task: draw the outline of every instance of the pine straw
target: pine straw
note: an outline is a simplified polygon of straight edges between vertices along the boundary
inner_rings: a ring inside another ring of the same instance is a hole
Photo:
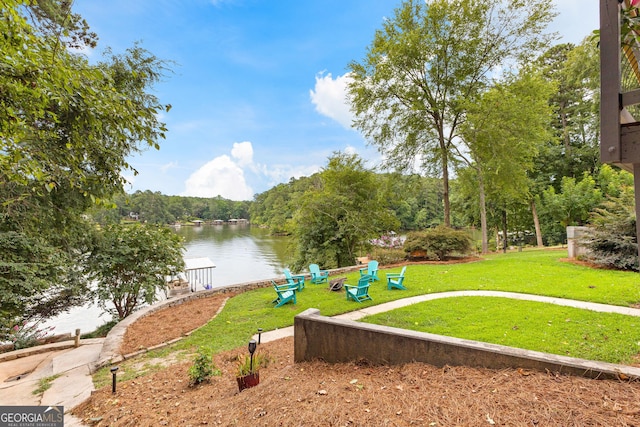
[[[188,386],[188,362],[170,366],[165,370],[135,380],[119,383],[116,395],[112,395],[110,386],[99,390],[72,412],[89,424],[104,426],[212,425],[265,426],[480,426],[498,425],[521,426],[640,426],[640,383],[590,379],[513,369],[495,370],[455,367],[438,368],[427,364],[416,363],[399,366],[371,366],[366,363],[329,364],[322,362],[293,364],[293,337],[259,345],[259,350],[273,361],[269,366],[260,370],[260,385],[239,393],[235,378],[235,357],[247,350],[243,348],[217,355],[213,359],[223,375],[212,378],[211,382],[192,388]]]
[[[141,318],[128,327],[120,347],[120,353],[125,355],[166,342],[184,335],[205,324],[214,317],[222,305],[232,294],[216,294],[209,297],[191,300],[175,306],[171,306],[157,311]]]

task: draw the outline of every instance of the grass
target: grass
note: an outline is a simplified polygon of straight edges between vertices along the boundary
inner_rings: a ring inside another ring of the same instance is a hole
[[[275,296],[273,289],[265,288],[242,293],[228,301],[223,311],[214,320],[175,346],[179,349],[202,347],[213,353],[238,347],[244,345],[259,327],[266,331],[292,325],[294,316],[309,308],[318,308],[323,315],[330,316],[401,298],[431,293],[459,290],[493,290],[528,293],[625,306],[629,306],[640,301],[640,290],[637,273],[593,269],[561,261],[567,251],[551,250],[533,250],[487,256],[483,261],[460,264],[425,264],[408,266],[405,281],[408,291],[387,291],[385,272],[399,272],[400,268],[379,271],[381,280],[372,284],[370,291],[373,300],[360,304],[346,300],[344,293],[333,293],[327,290],[327,285],[308,285],[298,296],[296,306],[288,304],[275,310],[271,302]],[[359,275],[358,271],[344,275],[348,283],[355,284]]]
[[[371,285],[370,294],[374,299],[360,304],[346,300],[344,293],[329,292],[326,284],[318,285],[309,284],[298,295],[296,305],[288,304],[275,310],[271,301],[277,296],[271,287],[244,292],[230,299],[217,317],[188,337],[168,348],[148,353],[144,360],[165,357],[169,352],[192,353],[200,348],[211,353],[216,353],[245,345],[258,328],[267,331],[292,325],[295,316],[308,308],[317,308],[323,316],[331,316],[402,298],[431,293],[460,290],[492,290],[527,293],[624,306],[629,306],[640,301],[640,287],[637,273],[594,269],[560,261],[568,255],[562,250],[531,250],[527,251],[490,255],[477,262],[458,264],[415,264],[407,267],[405,283],[407,291],[387,291],[385,272],[399,273],[400,268],[379,270],[380,281]],[[542,351],[547,351],[579,357],[609,360],[606,355],[619,354],[619,361],[625,360],[633,353],[638,351],[636,334],[629,334],[629,341],[602,346],[619,333],[609,332],[606,340],[594,330],[582,334],[589,339],[582,338],[577,328],[575,336],[565,339],[559,331],[557,344],[550,344],[551,337],[540,338],[529,334],[534,332],[534,327],[525,327],[518,315],[526,303],[508,301],[511,309],[501,323],[495,324],[489,315],[473,322],[462,322],[457,328],[493,330],[504,335],[522,337],[522,344],[507,344]],[[580,323],[596,325],[611,323],[601,314],[580,310],[550,318],[552,312],[569,309],[545,305],[541,319],[555,319],[552,325],[558,325],[566,319],[581,319]],[[347,283],[356,284],[360,273],[356,272],[331,277],[347,277]],[[429,303],[428,312],[438,304],[451,305],[453,300],[449,298],[444,301]],[[450,330],[445,326],[436,333],[451,335]],[[97,374],[109,379],[108,368]],[[485,310],[489,310],[489,300],[484,300]],[[601,348],[582,352],[592,346]],[[564,342],[573,343],[571,347],[565,347]],[[517,325],[517,330],[506,331]]]
[[[640,318],[610,313],[599,313],[551,304],[527,301],[518,301],[496,297],[461,297],[441,299],[416,304],[376,315],[368,316],[360,321],[371,323],[515,347],[580,358],[617,363],[631,363],[640,350]]]
[[[38,386],[35,390],[31,391],[33,395],[41,395],[47,390],[50,388],[54,380],[61,376],[61,374],[57,374],[55,375],[39,379]]]

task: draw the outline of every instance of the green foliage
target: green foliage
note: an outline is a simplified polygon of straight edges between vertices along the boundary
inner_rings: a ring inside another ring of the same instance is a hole
[[[378,261],[382,265],[387,265],[394,264],[402,262],[406,260],[406,252],[402,249],[384,248],[373,246],[370,251],[370,258]]]
[[[379,190],[379,181],[374,173],[366,169],[361,158],[356,155],[337,153],[330,158],[327,168],[317,175],[316,183],[300,197],[298,209],[292,223],[293,232],[296,242],[296,257],[292,267],[297,271],[312,263],[318,264],[324,269],[354,265],[359,247],[367,244],[368,240],[381,234],[382,231],[395,229],[398,223],[388,205],[386,194]]]
[[[611,197],[603,203],[603,207],[593,210],[591,224],[582,242],[590,250],[584,257],[601,266],[622,270],[638,270],[638,247],[636,231],[636,217],[634,200],[633,187],[627,186],[626,191],[622,191],[618,197]]]
[[[216,376],[221,374],[220,370],[216,368],[211,356],[201,349],[195,357],[194,357],[192,366],[188,369],[189,381],[190,386],[198,385],[204,382],[208,382],[212,376]]]
[[[95,338],[106,337],[110,330],[118,323],[118,319],[113,319],[101,325],[93,331],[82,335],[82,339]]]
[[[0,231],[0,306],[0,340],[10,340],[14,325],[37,322],[43,318],[54,316],[71,306],[80,304],[86,300],[86,282],[76,267],[80,261],[77,254],[54,247],[47,239],[37,236],[31,237],[22,232],[12,231]]]
[[[253,356],[253,362],[250,355],[251,354],[238,355],[238,361],[236,367],[236,375],[239,377],[244,376],[258,372],[260,368],[266,368],[270,361],[269,357],[259,352],[255,352]]]
[[[86,57],[67,48],[87,48],[95,46],[96,35],[90,32],[83,19],[70,11],[70,3],[57,0],[8,0],[3,2],[0,24],[0,52],[3,58],[0,70],[0,242],[0,264],[4,266],[0,279],[1,307],[0,334],[5,334],[10,323],[52,316],[86,300],[88,283],[84,270],[87,254],[92,250],[94,229],[83,217],[89,207],[102,204],[122,189],[124,172],[131,169],[127,157],[149,147],[158,148],[157,140],[164,136],[165,128],[158,118],[167,108],[148,92],[166,70],[166,64],[136,45],[121,56],[108,53],[100,63],[90,64]]]
[[[50,388],[53,382],[56,379],[62,375],[63,374],[57,374],[52,376],[41,378],[38,382],[38,387],[32,391],[33,396],[34,395],[41,395]]]
[[[150,304],[155,301],[157,292],[166,289],[165,276],[174,275],[185,267],[182,256],[183,246],[182,238],[167,228],[136,224],[126,225],[114,224],[105,227],[101,233],[99,242],[89,258],[89,267],[93,277],[97,282],[97,297],[101,306],[121,319],[129,315],[142,303]],[[106,302],[111,302],[115,308],[107,308]]]
[[[473,102],[489,83],[492,74],[488,71],[507,64],[516,59],[532,58],[551,38],[541,34],[554,15],[551,0],[535,0],[527,2],[506,2],[499,0],[468,1],[462,0],[404,0],[392,16],[384,21],[382,29],[378,30],[362,61],[349,63],[350,74],[353,79],[349,86],[350,103],[355,116],[354,125],[388,160],[388,166],[407,171],[415,164],[415,159],[420,158],[427,169],[442,173],[444,212],[444,225],[450,225],[449,194],[449,171],[457,154],[464,150],[456,146],[458,138],[458,126],[464,122],[465,113],[464,108],[465,101]]]
[[[55,327],[41,328],[38,323],[27,323],[26,321],[14,326],[8,339],[12,341],[15,350],[41,345],[51,334],[54,328]]]
[[[595,179],[586,172],[580,181],[570,177],[561,177],[561,188],[559,192],[551,186],[543,192],[542,203],[540,210],[540,215],[544,220],[542,224],[544,234],[549,243],[560,243],[566,240],[566,227],[570,225],[585,225],[589,218],[590,214],[603,200],[602,192],[596,185]]]
[[[249,207],[252,202],[244,201],[232,201],[221,197],[209,198],[169,196],[147,190],[145,191],[137,191],[132,194],[118,194],[112,201],[114,206],[103,207],[92,210],[92,217],[97,223],[104,224],[118,222],[125,219],[130,220],[134,218],[142,222],[154,224],[171,224],[177,221],[185,223],[193,219],[198,219],[208,221],[219,219],[226,220],[233,218],[249,219]]]
[[[469,233],[464,230],[457,230],[443,226],[439,226],[435,228],[417,232],[412,232],[408,234],[404,244],[404,251],[409,255],[413,252],[418,251],[425,252],[427,256],[439,260],[443,260],[453,254],[467,255],[473,250],[473,241]]]

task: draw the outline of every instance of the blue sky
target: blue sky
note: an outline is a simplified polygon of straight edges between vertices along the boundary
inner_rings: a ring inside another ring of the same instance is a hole
[[[351,117],[344,101],[345,75],[349,61],[362,59],[376,29],[401,4],[398,0],[75,0],[74,12],[81,14],[100,38],[98,49],[87,54],[93,59],[99,58],[103,49],[109,47],[116,53],[122,53],[136,42],[159,58],[174,61],[173,70],[153,91],[162,103],[173,105],[171,111],[161,117],[169,129],[166,140],[160,140],[161,150],[148,150],[129,159],[140,175],[125,177],[131,182],[126,191],[149,190],[169,195],[208,197],[220,196],[234,200],[251,200],[253,196],[293,177],[308,176],[322,168],[333,151],[357,152],[373,166],[381,161],[380,157],[355,130],[349,128]],[[559,32],[562,38],[558,42],[578,43],[598,26],[598,0],[555,0],[558,16],[549,30]]]

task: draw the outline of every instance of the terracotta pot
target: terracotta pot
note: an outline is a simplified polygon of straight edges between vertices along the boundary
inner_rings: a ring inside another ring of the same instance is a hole
[[[246,375],[241,377],[237,377],[237,381],[239,389],[239,391],[242,391],[247,388],[253,387],[259,384],[259,372],[255,372],[257,373]]]

